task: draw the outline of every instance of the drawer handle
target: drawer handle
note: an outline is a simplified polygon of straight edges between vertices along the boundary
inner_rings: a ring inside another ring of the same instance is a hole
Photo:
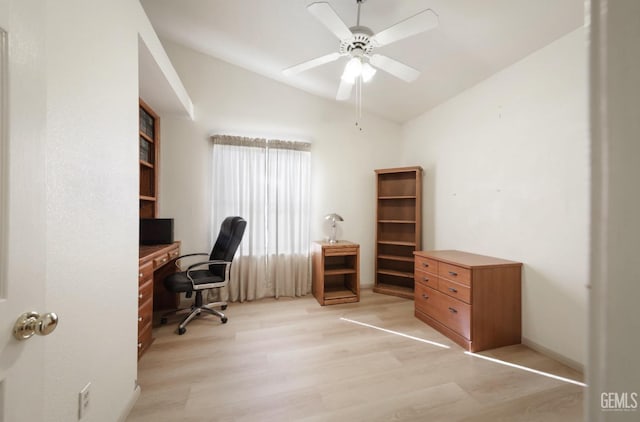
[[[458,313],[458,311],[454,308],[450,307],[448,308],[451,313]]]
[[[428,299],[429,297],[429,296],[423,293],[422,296],[424,299]]]
[[[143,344],[144,343],[139,342],[138,345],[139,350],[141,347],[142,349]]]
[[[449,286],[448,290],[454,293],[457,293],[458,291],[457,289],[450,287]]]
[[[167,261],[167,258],[163,258],[162,261],[163,263]]]
[[[424,268],[429,267],[429,264],[427,263],[422,263],[423,267],[426,267]]]
[[[448,273],[453,276],[458,276],[458,273],[453,271],[449,271]]]
[[[429,278],[425,277],[422,278],[424,282],[428,282],[429,280]]]
[[[143,294],[139,294],[139,299],[142,299],[143,298]]]
[[[139,273],[139,277],[142,278],[143,277],[143,273]]]
[[[143,320],[142,316],[141,318],[140,316],[138,319],[138,322],[142,322]]]

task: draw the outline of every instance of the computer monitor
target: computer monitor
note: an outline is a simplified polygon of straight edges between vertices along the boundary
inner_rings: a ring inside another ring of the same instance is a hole
[[[144,219],[140,219],[140,224],[139,241],[140,245],[170,244],[174,242],[174,219],[170,218],[150,219],[142,218]]]

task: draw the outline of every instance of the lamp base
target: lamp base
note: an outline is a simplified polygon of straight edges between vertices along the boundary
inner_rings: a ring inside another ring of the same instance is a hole
[[[334,221],[331,227],[331,234],[329,238],[329,242],[330,244],[334,244],[338,242],[336,238],[337,236],[337,231],[335,222]]]

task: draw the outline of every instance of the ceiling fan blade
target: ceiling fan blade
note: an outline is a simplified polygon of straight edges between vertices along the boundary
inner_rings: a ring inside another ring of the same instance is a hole
[[[290,76],[307,70],[336,60],[341,56],[339,52],[335,52],[295,65],[287,68],[282,71],[286,76]]]
[[[386,56],[378,54],[373,54],[370,59],[370,64],[394,76],[407,82],[412,82],[418,78],[421,72],[413,68]]]
[[[351,38],[353,35],[345,23],[341,19],[330,5],[326,2],[317,2],[310,4],[306,9],[312,14],[334,34],[341,40]]]
[[[392,26],[376,34],[372,37],[372,41],[378,46],[383,46],[434,28],[438,26],[438,17],[431,9],[427,9]]]
[[[352,89],[354,84],[341,79],[340,83],[336,97],[336,100],[340,101],[344,101],[349,99],[350,98]]]

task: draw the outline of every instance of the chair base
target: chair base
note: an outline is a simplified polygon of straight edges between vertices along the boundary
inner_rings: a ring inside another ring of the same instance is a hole
[[[196,293],[195,303],[189,308],[182,308],[171,311],[167,313],[163,314],[160,321],[163,325],[167,323],[167,316],[174,314],[182,313],[186,311],[189,313],[182,319],[176,331],[180,336],[186,332],[186,325],[194,319],[198,317],[203,313],[213,315],[219,317],[222,323],[226,323],[229,319],[224,314],[213,307],[219,307],[224,311],[227,307],[227,302],[215,302],[204,304],[202,302],[202,292],[198,291]]]

